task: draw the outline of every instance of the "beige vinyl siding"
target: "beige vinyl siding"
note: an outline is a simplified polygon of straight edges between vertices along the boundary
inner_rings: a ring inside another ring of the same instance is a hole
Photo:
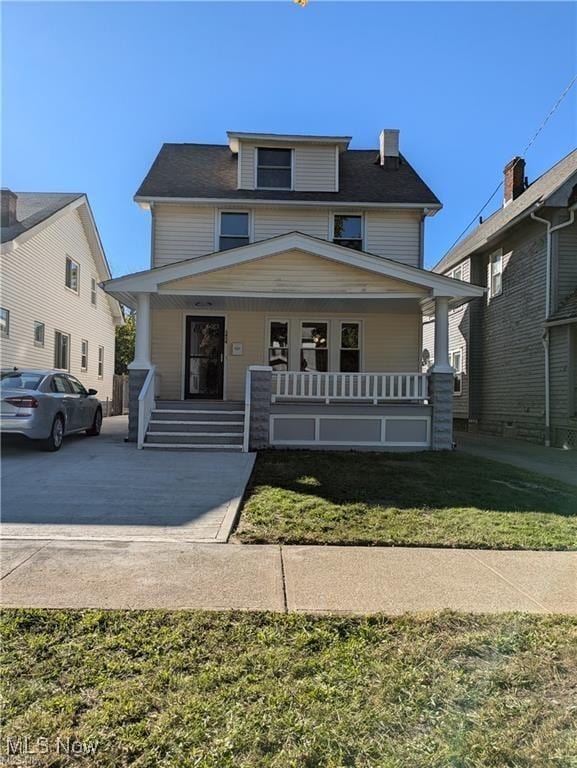
[[[238,157],[238,161],[240,165],[239,180],[239,188],[244,189],[255,189],[255,145],[245,142],[241,142],[240,147],[240,151]]]
[[[287,319],[290,324],[290,339],[291,351],[299,345],[300,320],[326,320],[330,323],[331,357],[333,363],[338,359],[337,344],[340,320],[359,320],[362,325],[362,369],[368,372],[417,372],[419,363],[420,312],[416,310],[410,313],[397,313],[393,311],[376,314],[346,314],[314,312],[298,313],[243,312],[209,313],[218,316],[226,315],[227,341],[225,348],[225,398],[229,400],[243,399],[246,368],[251,365],[267,364],[266,337],[269,319]],[[185,323],[185,316],[195,314],[184,310],[152,310],[152,362],[156,365],[159,378],[159,395],[161,399],[178,399],[182,397]],[[242,343],[244,354],[237,356],[231,355],[232,343]]]
[[[159,204],[154,207],[153,248],[153,262],[152,266],[156,267],[182,260],[196,257],[211,253],[215,250],[215,207],[207,206],[176,204]]]
[[[365,213],[365,250],[371,253],[395,260],[416,267],[420,267],[420,217],[417,213],[409,211],[376,211],[370,210]]]
[[[336,169],[337,158],[335,146],[320,146],[313,145],[309,146],[297,146],[294,152],[294,176],[293,183],[295,191],[337,191],[336,178],[337,167]]]
[[[1,367],[21,366],[51,369],[54,365],[54,339],[56,330],[70,335],[70,373],[77,377],[87,387],[97,389],[99,398],[104,401],[112,396],[115,326],[108,296],[98,287],[96,307],[91,304],[91,278],[100,281],[82,222],[78,210],[72,210],[40,231],[17,248],[2,255],[2,279],[0,305],[10,310],[10,337],[0,340]],[[79,294],[65,288],[65,264],[67,255],[79,264]],[[34,345],[34,321],[45,323],[44,347]],[[86,371],[81,370],[81,343],[84,338],[88,343],[88,367]],[[101,380],[97,374],[99,345],[104,347],[104,376]]]
[[[328,240],[332,237],[332,221],[334,213],[345,212],[338,208],[331,210],[312,205],[299,207],[287,206],[256,206],[251,208],[237,201],[231,201],[230,205],[217,206],[168,203],[156,205],[153,212],[153,253],[152,266],[156,267],[175,262],[208,254],[218,249],[218,218],[220,210],[238,210],[249,211],[251,218],[251,237],[253,241],[259,241],[296,231],[321,239]],[[364,216],[365,239],[364,248],[368,252],[414,266],[419,266],[420,254],[420,218],[416,213],[408,211],[376,210],[365,211],[359,210],[358,214]]]
[[[298,231],[316,238],[327,240],[329,236],[329,211],[317,208],[296,208],[291,206],[283,208],[255,208],[253,213],[254,223],[254,240],[258,241],[267,239],[294,231]]]
[[[426,294],[426,290],[410,284],[316,256],[300,251],[294,250],[218,270],[198,276],[184,278],[163,284],[165,290],[196,290],[221,292],[226,291],[241,291],[271,293],[297,293],[322,295],[328,293],[380,293],[389,292]]]

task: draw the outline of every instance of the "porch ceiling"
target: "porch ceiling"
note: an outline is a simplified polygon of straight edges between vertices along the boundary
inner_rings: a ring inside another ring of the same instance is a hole
[[[308,297],[304,298],[264,297],[221,296],[207,295],[198,296],[171,294],[151,294],[151,307],[157,309],[177,309],[192,310],[198,313],[204,310],[217,311],[271,311],[276,313],[297,311],[312,312],[343,312],[359,314],[384,312],[413,313],[420,307],[419,298],[404,298],[360,297],[342,298]]]

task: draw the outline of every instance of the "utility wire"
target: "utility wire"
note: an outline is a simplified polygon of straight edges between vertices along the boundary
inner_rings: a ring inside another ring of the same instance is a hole
[[[524,158],[527,152],[558,108],[565,97],[577,80],[577,73],[568,85],[564,90],[554,105],[528,143],[524,149],[522,155],[516,159],[511,169],[513,169],[519,160]],[[501,180],[495,189],[482,207],[466,227],[456,239],[447,251],[447,253],[453,249],[455,245],[459,242],[469,229],[478,219],[503,185],[503,180]]]

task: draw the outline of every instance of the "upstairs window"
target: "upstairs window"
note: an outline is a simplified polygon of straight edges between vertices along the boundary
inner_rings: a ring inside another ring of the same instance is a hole
[[[491,254],[489,258],[489,289],[488,298],[496,297],[502,293],[502,283],[503,259],[502,250],[500,249]]]
[[[249,244],[249,214],[246,212],[221,212],[220,217],[219,251],[243,246]]]
[[[67,288],[77,293],[79,292],[79,264],[67,256],[66,259],[65,284]]]
[[[363,250],[362,216],[358,215],[334,215],[334,221],[333,242],[342,246],[361,251]]]
[[[97,302],[97,283],[95,278],[91,278],[91,304],[95,306],[96,306]]]
[[[292,150],[288,149],[257,148],[257,188],[264,189],[281,189],[290,190],[292,187]]]
[[[463,281],[463,267],[464,266],[460,265],[454,269],[449,273],[449,277],[450,277],[457,280]]]
[[[81,358],[80,367],[82,371],[86,371],[88,367],[88,341],[83,339],[81,341]]]
[[[103,379],[104,369],[104,347],[100,346],[98,348],[98,359],[97,374],[99,379]]]

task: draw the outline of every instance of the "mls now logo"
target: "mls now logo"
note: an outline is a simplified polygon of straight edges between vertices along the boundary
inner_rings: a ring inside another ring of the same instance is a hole
[[[7,756],[19,756],[21,757],[53,753],[75,757],[83,757],[93,755],[97,752],[99,745],[98,741],[82,741],[69,738],[71,737],[62,738],[58,737],[53,740],[44,737],[40,737],[33,739],[28,736],[23,736],[19,737],[9,737],[5,738],[4,751]]]

